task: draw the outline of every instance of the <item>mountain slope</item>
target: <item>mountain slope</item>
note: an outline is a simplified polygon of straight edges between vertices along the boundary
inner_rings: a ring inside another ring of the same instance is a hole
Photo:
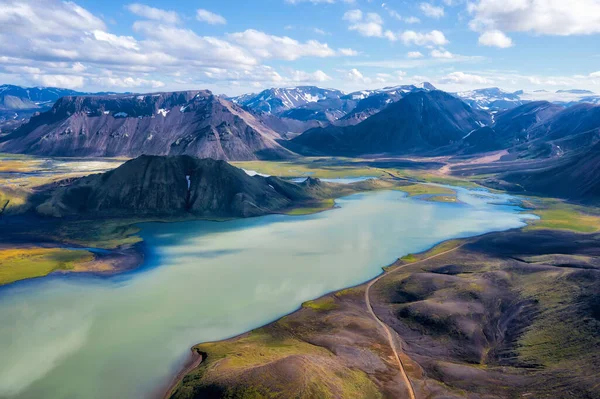
[[[275,142],[279,135],[256,119],[256,117],[234,104],[215,96],[210,91],[187,91],[181,92],[128,95],[64,97],[58,100],[51,110],[34,117],[25,125],[0,140],[0,150],[7,152],[23,153],[56,156],[121,156],[134,157],[142,154],[165,155],[184,154],[230,160],[250,160],[260,158],[282,158],[294,155]]]
[[[458,142],[467,133],[489,122],[489,115],[479,111],[475,111],[459,99],[441,91],[423,92],[423,91],[412,93],[362,122],[354,126],[311,129],[291,141],[295,144],[321,153],[335,155],[351,155],[385,153],[399,154],[429,151]]]
[[[564,107],[543,101],[538,102],[531,102],[497,114],[494,119],[494,123],[489,127],[485,127],[469,133],[463,140],[463,147],[465,147],[467,152],[483,152],[509,148],[530,141],[530,129],[552,118],[560,112],[564,110]]]
[[[521,157],[538,158],[553,156],[562,156],[567,153],[580,151],[591,146],[600,141],[600,106],[589,104],[577,104],[555,114],[550,118],[531,127],[527,132],[527,141],[514,149]]]
[[[318,198],[320,186],[325,184],[313,178],[299,184],[289,182],[273,177],[249,176],[242,170],[220,160],[200,159],[184,155],[167,157],[161,156],[142,156],[130,161],[111,171],[81,178],[66,186],[51,189],[47,197],[37,208],[39,213],[55,216],[113,216],[123,214],[130,217],[148,215],[172,215],[191,214],[195,216],[226,217],[246,217],[266,214],[289,207],[300,202]]]
[[[561,160],[548,168],[541,170],[507,174],[502,179],[511,183],[517,184],[527,192],[529,192],[574,200],[593,200],[597,202],[600,197],[600,142],[583,153],[574,155],[565,160]]]

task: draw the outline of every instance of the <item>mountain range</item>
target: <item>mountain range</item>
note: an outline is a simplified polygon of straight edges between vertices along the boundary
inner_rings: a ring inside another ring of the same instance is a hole
[[[162,155],[190,155],[228,160],[280,159],[294,157],[298,154],[322,155],[405,154],[428,155],[472,154],[507,149],[518,158],[561,157],[564,153],[590,147],[600,140],[600,106],[589,103],[559,104],[546,101],[526,101],[524,92],[507,93],[497,89],[485,89],[461,93],[444,93],[428,83],[349,93],[312,86],[266,90],[256,95],[246,95],[227,99],[204,90],[141,94],[102,94],[71,95],[60,97],[48,110],[34,114],[27,123],[0,131],[0,151],[55,156],[113,156],[135,157],[143,154]],[[65,92],[55,89],[23,89],[4,86],[5,98],[20,94],[22,104],[47,104]],[[580,90],[570,90],[558,94],[588,98],[593,94]]]
[[[553,92],[542,90],[527,92],[521,90],[513,92],[508,92],[498,88],[487,88],[453,93],[472,107],[492,112],[505,111],[530,102],[541,101],[546,101],[557,105],[570,106],[583,103],[600,104],[600,96],[590,91],[577,89],[569,90],[560,90]]]
[[[0,147],[3,151],[55,156],[91,156],[114,157],[118,156],[135,157],[143,154],[164,155],[177,155],[184,154],[217,159],[241,160],[285,158],[294,155],[275,141],[281,136],[261,122],[252,114],[232,103],[215,96],[210,91],[188,91],[184,92],[157,93],[138,95],[125,95],[61,97],[49,111],[33,116],[28,123],[0,139]]]

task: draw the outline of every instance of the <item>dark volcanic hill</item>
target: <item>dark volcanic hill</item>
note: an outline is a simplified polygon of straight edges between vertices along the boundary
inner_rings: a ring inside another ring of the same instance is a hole
[[[248,176],[244,171],[221,160],[201,159],[185,156],[142,156],[127,162],[112,171],[80,178],[65,186],[51,187],[37,209],[40,214],[56,216],[126,216],[163,215],[167,216],[191,214],[195,216],[218,217],[245,217],[261,215],[284,209],[301,202],[319,198],[322,191],[327,189],[327,184],[313,178],[298,184],[285,181],[275,177]]]
[[[143,154],[164,155],[174,155],[185,154],[216,159],[237,160],[284,158],[294,155],[275,142],[279,135],[259,121],[253,115],[234,104],[218,97],[206,90],[137,95],[119,95],[66,97],[60,98],[50,110],[32,118],[28,123],[0,140],[0,150],[7,152],[55,156],[120,156],[135,157]]]
[[[506,174],[502,179],[518,186],[527,192],[575,200],[599,202],[600,198],[600,143],[581,154],[574,154],[567,159],[554,162],[552,166],[539,170]]]
[[[462,101],[442,91],[420,92],[410,94],[360,123],[354,126],[340,127],[332,126],[325,128],[311,129],[292,140],[294,146],[304,147],[306,152],[312,151],[332,155],[351,155],[384,153],[401,154],[431,151],[457,142],[470,132],[489,123],[490,119],[487,113],[473,110]]]

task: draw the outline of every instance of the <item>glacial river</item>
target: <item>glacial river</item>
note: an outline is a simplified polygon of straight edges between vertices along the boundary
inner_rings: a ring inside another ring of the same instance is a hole
[[[276,215],[225,222],[150,223],[141,226],[147,250],[146,263],[137,271],[110,277],[83,275],[60,275],[20,282],[0,288],[0,398],[105,398],[139,398],[154,395],[168,383],[190,353],[189,348],[196,343],[227,338],[267,323],[298,308],[301,303],[331,291],[361,283],[379,274],[382,267],[408,253],[422,251],[443,240],[520,227],[529,216],[509,203],[510,197],[458,189],[460,203],[434,203],[407,198],[402,192],[390,191],[357,194],[337,200],[338,209],[308,216]]]

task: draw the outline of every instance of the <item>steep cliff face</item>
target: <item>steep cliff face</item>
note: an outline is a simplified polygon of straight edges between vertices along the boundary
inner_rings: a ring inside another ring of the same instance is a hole
[[[164,155],[176,155],[183,154],[229,160],[243,160],[285,158],[294,155],[277,143],[278,134],[262,123],[253,115],[234,104],[218,97],[207,91],[187,91],[181,92],[131,95],[64,97],[58,100],[52,109],[32,118],[29,123],[1,139],[0,146],[1,151],[54,156],[122,156],[135,157],[143,154]]]
[[[143,156],[127,162],[115,170],[82,178],[68,185],[51,189],[46,198],[37,208],[38,213],[59,217],[66,216],[113,216],[176,215],[191,214],[195,216],[228,217],[250,217],[274,212],[304,201],[319,198],[319,186],[324,183],[314,179],[297,185],[274,177],[249,176],[244,171],[221,160],[201,159],[185,156]]]

